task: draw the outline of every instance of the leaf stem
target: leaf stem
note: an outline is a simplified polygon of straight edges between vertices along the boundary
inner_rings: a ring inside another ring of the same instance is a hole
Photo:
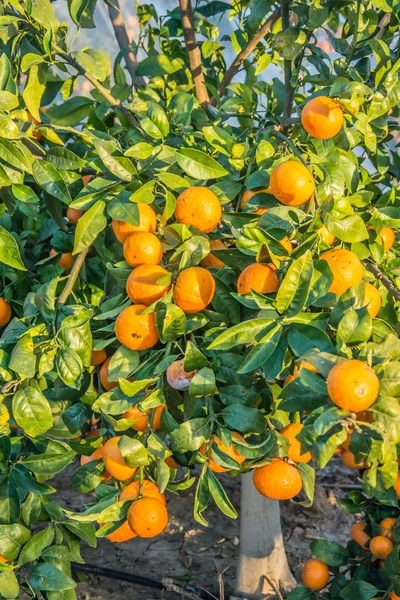
[[[89,248],[87,247],[78,254],[73,265],[69,276],[66,284],[63,290],[58,299],[57,304],[57,309],[63,306],[67,300],[72,291],[80,271],[84,263],[86,256],[88,252]]]

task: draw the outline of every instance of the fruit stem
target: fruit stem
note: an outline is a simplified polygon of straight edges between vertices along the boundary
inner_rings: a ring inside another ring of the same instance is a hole
[[[84,263],[89,247],[87,247],[78,254],[73,265],[65,286],[57,301],[57,309],[63,306],[67,300],[72,291],[80,271]]]
[[[293,153],[297,156],[306,167],[309,168],[309,166],[303,157],[301,153],[296,147],[292,141],[285,135],[281,132],[276,130],[277,129],[268,129],[268,133],[273,136],[280,139],[284,142],[288,144],[288,146],[292,149]]]

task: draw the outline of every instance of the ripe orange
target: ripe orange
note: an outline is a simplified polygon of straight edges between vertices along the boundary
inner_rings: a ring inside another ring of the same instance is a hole
[[[183,191],[178,197],[176,202],[175,215],[176,220],[180,223],[194,226],[197,229],[205,233],[211,232],[217,225],[221,219],[222,211],[221,205],[216,195],[209,188],[197,186],[189,188]]]
[[[170,468],[174,469],[178,469],[179,467],[179,465],[172,456],[165,458],[165,462]]]
[[[328,394],[335,404],[341,408],[357,412],[368,409],[375,401],[379,392],[379,380],[372,368],[364,362],[354,359],[339,361],[329,372],[327,380]]]
[[[344,465],[351,469],[360,469],[365,467],[365,463],[363,461],[359,463],[356,463],[354,456],[354,455],[351,451],[347,450],[343,450],[341,454],[341,458]]]
[[[201,266],[205,268],[211,267],[220,268],[224,267],[224,263],[218,258],[210,252],[200,263]],[[226,244],[221,240],[212,240],[210,243],[210,250],[222,250],[226,249]]]
[[[293,246],[291,242],[287,236],[280,240],[279,241],[280,245],[282,245],[285,250],[290,254],[292,252],[293,248]],[[287,257],[285,256],[278,256],[276,257],[280,260],[283,260]]]
[[[162,278],[168,275],[168,271],[159,265],[144,264],[135,268],[129,275],[126,285],[126,290],[129,297],[135,304],[143,304],[148,306],[165,296],[170,289],[172,283],[156,283]]]
[[[111,476],[120,481],[124,481],[130,479],[135,473],[136,469],[127,466],[125,461],[118,446],[120,435],[115,437],[111,438],[104,444],[103,451],[103,461],[108,472]]]
[[[399,473],[395,483],[394,482],[394,486],[393,486],[396,492],[397,498],[400,499],[400,473]]]
[[[370,542],[369,548],[373,555],[378,559],[386,559],[387,557],[393,549],[393,544],[391,540],[387,537],[379,535],[372,538]]]
[[[370,283],[365,283],[364,299],[364,303],[367,307],[367,311],[372,318],[376,317],[381,307],[381,296],[378,290]]]
[[[6,563],[9,561],[6,559],[1,555],[0,556],[0,562],[2,563]]]
[[[265,193],[270,194],[272,193],[270,187],[267,188],[263,187],[265,188],[260,188],[252,190],[245,190],[241,198],[240,205],[240,209],[244,211],[250,199],[255,195],[261,193]]]
[[[308,463],[312,457],[309,451],[301,454],[301,445],[296,437],[300,432],[305,425],[301,424],[292,423],[287,426],[280,431],[281,434],[289,440],[289,444],[288,455],[289,459],[297,463]]]
[[[358,522],[352,526],[350,533],[350,538],[354,541],[361,547],[365,549],[367,544],[371,538],[365,531],[366,523],[364,522]]]
[[[270,178],[270,183],[272,194],[282,203],[289,206],[298,206],[308,201],[314,193],[314,181],[311,172],[300,162],[293,160],[289,160],[276,166],[272,171]]]
[[[86,175],[83,175],[82,178],[82,182],[85,188],[87,186],[89,182],[93,179],[94,175],[90,174]]]
[[[100,381],[103,388],[108,391],[118,386],[118,382],[112,382],[108,380],[108,374],[109,364],[111,360],[112,357],[110,355],[102,365],[100,369]]]
[[[310,559],[303,565],[302,574],[302,579],[305,586],[314,591],[318,591],[324,589],[328,583],[329,579],[329,570],[326,564],[316,559]]]
[[[322,225],[317,231],[321,240],[322,241],[326,244],[330,246],[334,245],[335,237],[328,230],[325,225]]]
[[[393,229],[388,227],[383,227],[378,237],[381,237],[383,241],[384,249],[386,252],[391,249],[395,241],[395,233]]]
[[[3,299],[5,298],[0,297],[0,327],[2,327],[6,325],[11,320],[12,312],[10,304],[5,300]]]
[[[255,486],[259,493],[268,498],[279,500],[287,500],[296,496],[302,490],[302,481],[298,470],[292,465],[280,459],[275,459],[269,464],[256,468],[253,473],[253,481]]]
[[[393,590],[389,595],[390,599],[393,600],[400,600],[400,596],[398,596]]]
[[[312,137],[322,140],[330,139],[337,135],[342,127],[343,123],[343,112],[339,104],[327,96],[318,96],[308,101],[303,108],[301,115],[301,121],[304,128]]]
[[[74,258],[70,252],[66,252],[68,253],[62,253],[60,259],[57,264],[62,267],[63,267],[65,271],[66,271],[70,270],[74,263]],[[53,249],[51,249],[50,254],[50,256],[55,256],[60,253]]]
[[[106,352],[103,348],[102,350],[96,351],[97,350],[92,350],[91,359],[91,363],[90,361],[91,366],[97,366],[101,364],[107,359],[107,354]]]
[[[246,460],[234,447],[233,442],[230,446],[226,446],[217,435],[214,435],[212,440],[224,454],[226,454],[233,459],[240,465]],[[214,461],[211,457],[211,444],[208,453],[208,464],[211,470],[215,472],[227,472],[231,470],[222,466]],[[244,438],[239,434],[237,432],[233,432],[231,437],[235,440],[239,440],[244,442]],[[206,454],[206,442],[200,447],[200,452],[204,457]]]
[[[81,466],[85,465],[93,461],[103,460],[103,455],[104,445],[102,444],[89,456],[81,455],[80,462]],[[112,476],[106,470],[103,476],[104,481],[110,480]],[[96,433],[91,435],[89,434],[85,437],[97,437]]]
[[[173,294],[175,302],[185,313],[194,313],[205,309],[212,300],[214,296],[216,286],[214,278],[210,272],[201,267],[190,267],[180,272],[176,281]]]
[[[132,531],[127,520],[120,526],[120,527],[113,532],[106,536],[108,540],[114,543],[119,543],[124,542],[137,537],[136,533]]]
[[[132,350],[145,350],[152,347],[158,342],[159,338],[156,326],[156,315],[154,311],[148,314],[141,314],[148,307],[144,305],[138,304],[126,307],[118,316],[115,323],[115,334],[119,342]]]
[[[388,537],[393,543],[395,540],[395,530],[397,529],[398,525],[398,519],[389,517],[382,520],[380,524],[381,529],[380,536]]]
[[[149,497],[142,497],[142,498],[133,502],[129,509],[127,517],[131,528],[139,537],[146,538],[151,538],[156,536],[163,532],[168,522],[168,513],[164,503],[157,499]]]
[[[150,411],[141,411],[137,404],[123,413],[123,417],[130,420],[135,421],[132,425],[132,429],[143,432],[147,431],[148,424],[148,420],[150,415]],[[155,408],[154,413],[152,427],[153,432],[161,428],[161,416],[165,406],[161,405]]]
[[[294,368],[293,374],[294,378],[298,377],[300,374],[300,369],[303,368],[309,370],[314,373],[318,373],[318,370],[311,363],[304,359],[300,359],[302,360],[298,361]]]
[[[251,293],[252,290],[262,293],[273,293],[277,291],[279,286],[278,278],[274,270],[270,266],[262,264],[256,263],[246,267],[239,276],[237,286],[238,293],[242,295]]]
[[[133,268],[145,264],[156,265],[160,263],[163,255],[162,246],[160,241],[153,233],[143,232],[138,232],[128,236],[125,240],[123,246],[123,251],[126,262]]]
[[[196,371],[188,372],[184,371],[184,358],[173,362],[167,369],[166,374],[167,381],[170,386],[175,389],[180,390],[185,390],[189,389],[190,383],[192,379],[196,373]]]
[[[160,492],[158,486],[149,480],[144,480],[142,485],[141,496],[154,498],[158,500],[164,504],[166,503],[165,495]],[[139,495],[140,488],[140,484],[139,480],[136,480],[127,485],[122,491],[119,497],[119,501],[135,500]]]
[[[153,233],[155,232],[157,223],[156,219],[156,215],[153,209],[148,204],[138,203],[139,219],[139,225],[132,225],[123,221],[112,219],[112,226],[114,233],[119,241],[123,243],[127,237],[133,233],[141,231]]]
[[[82,216],[83,212],[82,210],[76,209],[69,207],[67,210],[66,217],[68,221],[72,223],[76,223],[79,219]]]
[[[356,286],[361,282],[363,274],[363,267],[358,257],[352,252],[345,249],[340,248],[336,249],[330,250],[320,255],[320,259],[327,261],[333,274],[333,281],[328,291],[340,296],[350,288]]]
[[[296,377],[292,374],[288,374],[284,381],[283,386],[287,385],[289,383],[295,379]]]

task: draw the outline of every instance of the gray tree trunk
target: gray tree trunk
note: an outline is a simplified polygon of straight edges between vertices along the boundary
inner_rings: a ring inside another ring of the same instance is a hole
[[[265,498],[255,490],[252,479],[252,473],[248,473],[241,476],[241,513],[240,536],[240,553],[236,583],[236,595],[241,598],[259,600],[275,595],[277,589],[283,592],[295,588],[296,583],[289,569],[281,531],[279,502]]]

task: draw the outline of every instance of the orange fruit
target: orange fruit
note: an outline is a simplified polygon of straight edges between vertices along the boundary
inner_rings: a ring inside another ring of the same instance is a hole
[[[90,174],[86,175],[83,175],[81,179],[83,184],[85,188],[86,187],[90,181],[94,178],[94,175]]]
[[[163,255],[162,246],[160,241],[153,233],[143,232],[138,232],[128,236],[125,240],[123,246],[123,251],[126,262],[133,268],[145,264],[156,265],[160,263]]]
[[[179,467],[179,465],[172,456],[165,458],[165,462],[170,468],[174,469],[178,469]]]
[[[334,245],[335,237],[328,230],[325,225],[322,225],[317,231],[318,234],[321,240],[322,241],[326,244],[330,246]]]
[[[292,374],[288,374],[285,380],[284,381],[283,386],[287,385],[289,383],[295,379],[296,377]]]
[[[190,267],[180,272],[176,281],[173,292],[175,304],[181,308],[185,313],[194,313],[205,309],[213,299],[215,291],[215,280],[211,273],[202,267]]]
[[[238,293],[242,295],[251,293],[252,290],[262,293],[273,293],[277,291],[279,286],[278,278],[274,270],[270,266],[262,264],[256,263],[246,267],[239,276],[237,286]]]
[[[166,374],[167,381],[170,386],[175,389],[180,390],[185,390],[189,389],[190,383],[192,379],[196,373],[196,371],[188,372],[184,371],[184,364],[185,360],[181,359],[173,362],[167,369]]]
[[[289,206],[298,206],[308,201],[314,193],[314,181],[311,172],[300,162],[293,160],[288,160],[277,165],[272,171],[270,178],[270,183],[272,194],[282,203]]]
[[[270,194],[272,193],[270,187],[267,188],[263,187],[265,188],[260,188],[252,190],[245,190],[241,198],[240,205],[240,209],[244,211],[250,199],[255,195],[261,193],[265,193]],[[260,209],[257,209],[256,214],[257,212]]]
[[[165,495],[160,492],[158,486],[151,481],[144,479],[142,485],[141,496],[146,497],[151,497],[156,499],[165,504],[166,502]],[[139,480],[136,480],[127,485],[122,491],[119,497],[119,501],[135,500],[139,495],[140,488],[140,484]]]
[[[68,221],[72,223],[76,223],[82,215],[83,211],[78,209],[70,208],[70,206],[67,210],[66,216]]]
[[[200,263],[201,266],[205,268],[211,267],[220,268],[224,267],[224,263],[218,258],[210,252]],[[226,244],[221,240],[212,240],[210,243],[210,250],[222,250],[226,249]]]
[[[146,538],[152,538],[162,533],[168,522],[168,513],[165,504],[159,500],[151,497],[144,497],[133,502],[128,511],[128,522],[131,528],[139,537]]]
[[[137,404],[123,413],[123,417],[130,420],[134,421],[132,429],[143,432],[147,430],[150,410],[148,411],[141,411]],[[161,405],[155,408],[154,413],[152,427],[153,432],[161,428],[161,416],[165,406]]]
[[[253,473],[253,482],[259,493],[268,498],[279,500],[287,500],[296,496],[302,490],[302,481],[298,470],[292,465],[280,459],[275,459],[269,464],[256,468]]]
[[[1,297],[0,298],[0,327],[2,327],[8,324],[8,323],[11,319],[12,313],[11,307],[9,303]]]
[[[324,589],[328,583],[329,579],[329,570],[326,564],[316,559],[312,558],[306,562],[303,566],[302,571],[302,579],[305,586],[314,591],[318,591]]]
[[[91,366],[97,366],[101,364],[107,359],[107,355],[105,350],[103,348],[102,350],[96,351],[97,350],[92,350],[91,359],[91,363],[90,361]]]
[[[289,254],[292,252],[293,246],[291,242],[287,236],[280,240],[279,241],[280,245],[282,245]],[[278,256],[276,257],[280,260],[283,260],[287,257],[285,256]]]
[[[365,283],[364,300],[364,306],[367,305],[367,310],[369,314],[372,318],[376,317],[381,307],[381,296],[378,290],[370,283]]]
[[[103,461],[108,472],[111,476],[120,481],[124,481],[130,479],[135,473],[136,469],[127,466],[118,445],[119,440],[121,439],[119,435],[115,437],[111,438],[104,444],[103,451]]]
[[[123,221],[112,219],[112,226],[114,233],[119,241],[123,243],[128,236],[132,234],[140,231],[154,233],[156,229],[156,215],[153,209],[148,204],[138,203],[139,219],[139,225],[132,225]]]
[[[129,525],[127,519],[120,527],[113,532],[106,536],[109,541],[114,543],[118,543],[125,542],[138,536],[133,532]]]
[[[324,140],[335,137],[341,129],[343,124],[343,112],[339,104],[327,96],[318,96],[308,101],[303,108],[301,115],[301,121],[304,128],[308,134],[317,139]]]
[[[345,293],[348,289],[357,285],[361,282],[363,274],[363,267],[358,257],[352,252],[342,248],[338,248],[327,251],[320,255],[320,259],[327,261],[333,274],[333,281],[328,291],[336,294],[340,296]]]
[[[348,450],[344,450],[341,454],[341,458],[344,465],[351,469],[360,469],[365,467],[365,463],[363,461],[360,463],[356,463],[355,461],[354,454]]]
[[[171,283],[156,283],[162,278],[168,275],[168,271],[159,265],[144,264],[135,268],[130,274],[127,280],[126,286],[126,290],[129,297],[135,304],[143,304],[148,306],[165,296],[171,288]]]
[[[398,500],[399,498],[400,500],[400,473],[399,473],[395,483],[394,482],[394,486],[393,486],[396,492]]]
[[[212,440],[224,454],[226,454],[231,458],[235,460],[240,466],[246,459],[234,447],[233,442],[230,446],[226,446],[217,435],[214,435]],[[211,470],[215,472],[227,472],[231,470],[222,466],[214,461],[211,457],[211,444],[208,453],[208,464]],[[232,439],[244,442],[244,438],[236,432],[232,432]],[[207,444],[205,443],[200,447],[200,452],[204,457],[206,454],[206,448]]]
[[[386,252],[391,249],[395,241],[395,233],[393,229],[388,227],[383,227],[379,235],[382,239],[383,241],[384,249]]]
[[[371,538],[366,532],[365,534],[366,522],[358,522],[353,525],[350,532],[350,538],[354,541],[365,550],[367,544]]]
[[[298,377],[300,374],[300,369],[303,368],[309,370],[314,373],[318,373],[318,370],[311,363],[304,359],[300,359],[302,360],[298,361],[294,368],[293,374],[294,378]]]
[[[146,314],[141,314],[148,307],[144,305],[138,304],[126,307],[118,316],[115,323],[115,334],[119,342],[132,350],[145,350],[152,347],[158,342],[159,338],[156,326],[156,314],[153,312]]]
[[[398,596],[393,590],[389,595],[390,599],[393,600],[400,600],[400,596]]]
[[[111,390],[119,385],[118,381],[109,381],[108,377],[109,367],[110,362],[113,356],[109,356],[102,365],[100,369],[100,381],[103,388],[107,391]],[[133,382],[133,377],[129,378],[128,377],[128,381]]]
[[[386,537],[388,537],[393,543],[395,540],[395,530],[397,529],[398,523],[398,519],[389,517],[384,519],[380,522],[380,524],[381,530],[380,535]]]
[[[387,537],[379,535],[372,538],[370,542],[369,548],[374,557],[378,559],[386,559],[387,557],[393,549],[393,544],[391,540]]]
[[[183,191],[178,197],[176,202],[175,215],[177,222],[193,226],[197,229],[205,233],[211,232],[217,225],[221,219],[222,211],[221,205],[217,197],[214,192],[207,188],[198,186],[189,188]]]
[[[296,436],[300,433],[304,426],[303,424],[292,423],[285,427],[279,433],[289,440],[288,456],[291,461],[298,463],[308,463],[312,457],[309,451],[301,454],[301,445]]]
[[[70,252],[66,252],[68,253],[62,253],[60,259],[57,264],[62,267],[64,268],[64,272],[70,270],[74,263],[74,258]],[[60,253],[53,249],[52,248],[49,255],[51,256],[55,256]]]
[[[330,371],[328,375],[327,382],[328,393],[333,402],[342,409],[358,412],[368,409],[375,401],[379,392],[379,380],[372,368],[362,361],[355,359],[339,361]]]
[[[89,456],[81,455],[80,462],[81,466],[85,465],[93,461],[103,460],[103,453],[104,445],[102,444]],[[111,475],[106,470],[103,476],[103,480],[107,481],[111,479]],[[97,437],[97,433],[93,433],[95,434],[84,436],[87,437]]]
[[[6,563],[9,561],[6,559],[1,555],[0,556],[0,562],[2,563]]]

